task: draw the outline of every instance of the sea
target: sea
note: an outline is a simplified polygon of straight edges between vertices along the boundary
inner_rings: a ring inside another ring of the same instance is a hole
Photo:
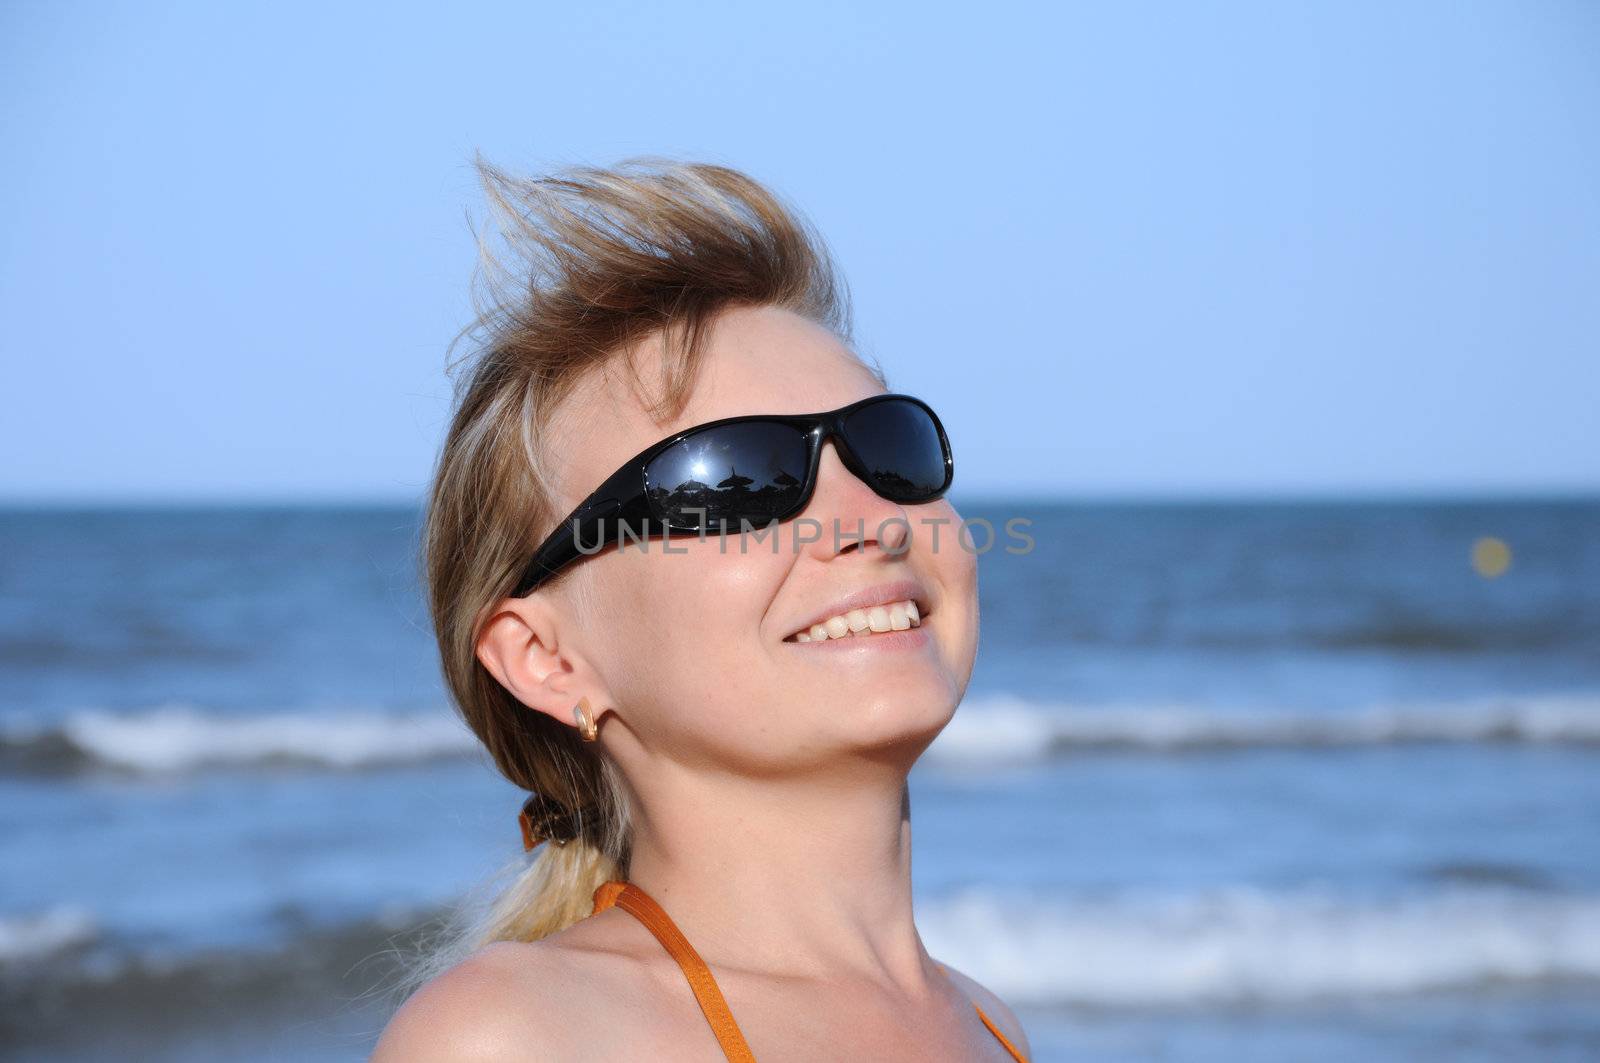
[[[1600,497],[1402,500],[954,502],[968,520],[1024,520],[1031,550],[1003,536],[979,558],[982,625],[978,663],[965,702],[912,774],[916,920],[931,954],[979,979],[1014,1007],[1039,1061],[1600,1060]],[[395,974],[422,927],[470,903],[523,858],[514,816],[522,795],[494,772],[446,701],[418,581],[415,506],[10,507],[0,512],[0,1051],[4,1060],[364,1060],[392,1009]]]

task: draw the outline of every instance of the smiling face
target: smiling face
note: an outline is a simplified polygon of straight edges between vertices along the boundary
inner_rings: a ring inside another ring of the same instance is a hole
[[[581,560],[565,579],[537,595],[567,621],[554,629],[572,661],[569,689],[594,688],[603,707],[615,707],[640,745],[653,755],[758,774],[806,771],[842,763],[852,754],[913,761],[951,717],[969,681],[977,643],[977,558],[957,542],[958,515],[946,499],[907,507],[882,498],[848,471],[830,440],[822,449],[815,492],[802,515],[756,537],[657,538]],[[885,390],[831,331],[785,309],[740,307],[720,315],[711,333],[688,403],[671,422],[655,423],[619,366],[584,383],[555,418],[558,509],[566,513],[631,456],[676,431],[714,419],[751,414],[799,414],[834,409]],[[635,359],[646,382],[659,379],[659,340],[641,346]]]

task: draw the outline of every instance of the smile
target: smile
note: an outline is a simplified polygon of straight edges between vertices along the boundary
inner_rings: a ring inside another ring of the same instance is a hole
[[[808,628],[791,634],[783,641],[796,642],[819,642],[850,639],[869,638],[879,634],[909,630],[921,626],[922,614],[914,600],[905,599],[871,607],[851,609],[813,624]]]

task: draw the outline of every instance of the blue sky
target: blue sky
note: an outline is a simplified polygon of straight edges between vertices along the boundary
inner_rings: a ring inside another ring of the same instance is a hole
[[[31,3],[0,7],[0,301],[6,385],[0,392],[0,500],[418,499],[448,415],[444,346],[469,316],[470,217],[482,217],[472,152],[519,171],[652,152],[743,167],[801,206],[830,239],[855,296],[860,345],[884,363],[894,387],[927,397],[945,416],[957,448],[957,497],[1029,492],[1073,497],[1600,491],[1600,5],[1412,3],[1155,5],[705,4],[216,5]]]

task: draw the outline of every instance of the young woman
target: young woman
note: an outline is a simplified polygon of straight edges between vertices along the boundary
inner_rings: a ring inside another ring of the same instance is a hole
[[[847,295],[816,232],[763,186],[727,167],[644,159],[527,179],[478,162],[511,259],[492,249],[485,259],[495,295],[478,319],[482,344],[464,379],[433,484],[423,543],[430,600],[447,683],[457,706],[507,778],[533,793],[520,818],[533,863],[389,1022],[373,1058],[379,1062],[472,1060],[1025,1060],[1028,1041],[1010,1009],[982,986],[927,954],[913,920],[908,771],[955,712],[970,678],[978,636],[976,557],[955,538],[959,518],[945,497],[954,465],[945,433],[931,407],[888,391],[882,372],[852,350]]]

